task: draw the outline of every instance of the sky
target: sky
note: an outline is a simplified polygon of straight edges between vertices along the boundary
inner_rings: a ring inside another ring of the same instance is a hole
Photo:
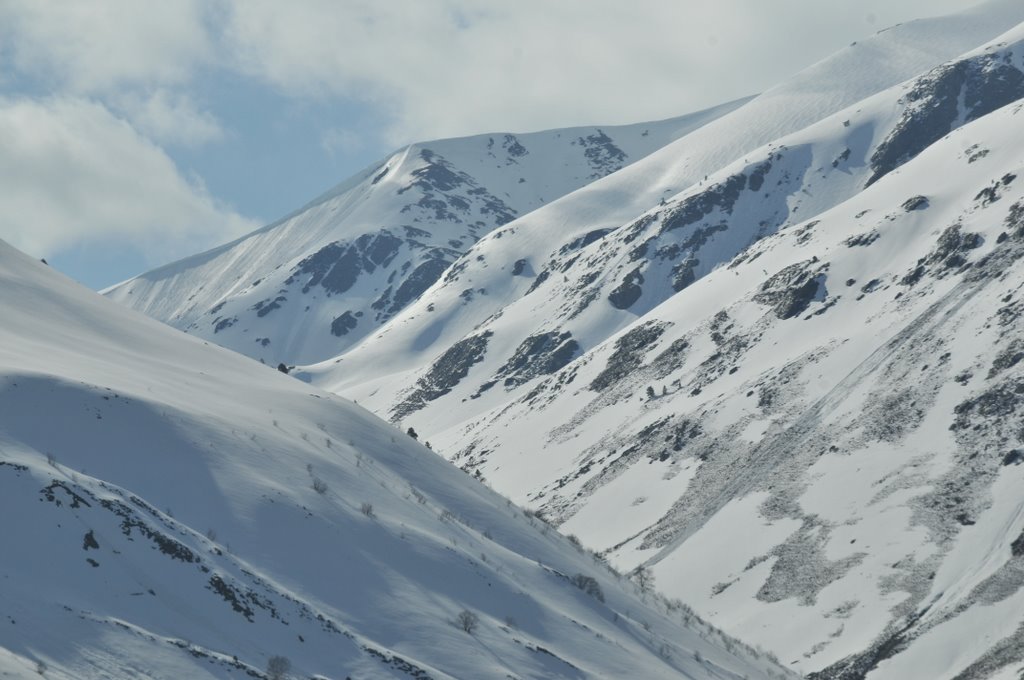
[[[154,3],[136,0],[0,0],[0,237],[95,290],[241,236],[292,211],[407,142],[491,132],[519,132],[580,125],[629,123],[672,117],[762,91],[852,42],[901,21],[955,11],[978,3],[971,0],[635,0],[169,0]]]

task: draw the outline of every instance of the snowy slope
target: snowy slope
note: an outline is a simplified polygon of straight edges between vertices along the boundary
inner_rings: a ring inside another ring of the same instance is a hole
[[[953,129],[1024,95],[1024,30],[1014,29],[989,45],[854,104],[798,132],[754,150],[618,228],[594,230],[552,241],[557,231],[535,222],[545,210],[539,210],[482,240],[415,303],[379,333],[337,359],[310,368],[305,375],[326,388],[353,396],[375,411],[425,430],[432,436],[509,400],[517,390],[528,391],[531,382],[564,366],[767,235],[814,216],[854,196]]]
[[[966,125],[857,195],[812,220],[772,234],[639,317],[622,332],[464,425],[430,435],[440,449],[517,500],[530,503],[623,569],[648,564],[665,593],[682,598],[721,626],[777,652],[784,662],[824,678],[983,678],[1024,669],[1024,504],[1019,493],[1024,467],[1024,335],[1020,321],[1024,276],[1024,105],[1017,102]],[[470,386],[489,378],[486,357],[466,373]],[[447,411],[423,409],[443,420]]]
[[[332,357],[372,333],[433,284],[448,266],[486,233],[554,199],[617,170],[743,103],[736,102],[699,113],[659,122],[600,128],[573,128],[521,135],[495,134],[417,144],[405,148],[345,182],[293,214],[235,242],[139,276],[105,291],[110,297],[183,330],[271,364],[311,363]]]
[[[906,97],[918,85],[923,98],[949,109],[951,89],[982,92],[977,115],[1013,99],[1020,86],[1019,79],[1004,87],[1003,70],[1019,74],[1017,65],[991,64],[986,54],[966,55],[957,62],[971,65],[971,87],[957,80],[961,71],[930,70],[949,56],[953,44],[975,49],[979,43],[963,42],[973,33],[995,37],[1024,19],[1024,5],[993,2],[986,12],[973,12],[955,18],[915,22],[876,34],[635,164],[510,223],[478,243],[429,290],[385,328],[343,354],[308,371],[322,387],[357,397],[374,411],[401,419],[413,411],[411,405],[394,410],[417,382],[458,343],[486,332],[491,325],[519,326],[511,333],[496,333],[485,361],[493,376],[521,349],[550,336],[552,353],[573,341],[583,353],[688,283],[729,259],[756,239],[837,204],[861,190],[880,169],[888,171],[906,159],[895,152],[874,163],[873,156],[883,144],[897,151],[911,145],[923,130],[934,140],[965,121],[912,115],[922,107]],[[458,399],[479,393],[474,389],[492,377],[486,376]],[[491,407],[487,398],[463,408]],[[445,416],[460,417],[462,412],[444,407]],[[640,286],[638,275],[657,280]],[[851,82],[844,95],[835,84]],[[934,53],[921,50],[923,44],[936,46]],[[571,345],[560,356],[572,356]]]
[[[342,678],[769,677],[773,664],[703,624],[677,605],[645,595],[573,544],[372,415],[235,354],[195,340],[104,300],[0,243],[0,503],[4,524],[0,571],[0,677],[101,678],[261,678],[271,655],[290,658],[295,677]],[[479,618],[471,635],[453,624],[464,609]],[[593,578],[599,598],[570,582],[578,573]]]
[[[426,434],[445,455],[522,502],[530,502],[623,568],[649,563],[666,591],[691,603],[721,626],[758,641],[798,668],[831,677],[985,677],[1023,667],[1019,600],[1022,508],[1011,495],[1023,440],[1015,417],[1016,386],[970,383],[969,373],[994,377],[1018,365],[1024,344],[1013,332],[1016,311],[1005,309],[1022,272],[1001,270],[1016,261],[1017,177],[1024,162],[1017,104],[1024,92],[1024,27],[1017,27],[963,56],[758,149],[620,228],[554,249],[528,226],[538,212],[486,238],[377,338],[304,374]],[[957,270],[997,247],[982,274]],[[995,431],[963,414],[1011,419]],[[999,274],[1011,278],[1005,286],[988,285]]]
[[[591,232],[618,227],[752,151],[977,46],[1024,19],[1024,8],[1015,0],[994,0],[951,17],[916,21],[890,28],[851,46],[749,102],[735,102],[707,111],[659,123],[552,131],[522,135],[498,134],[412,145],[349,180],[292,215],[237,242],[150,272],[105,291],[115,299],[176,327],[271,364],[310,364],[339,355],[366,339],[370,343],[380,325],[394,318],[441,276],[443,270],[486,233],[511,221],[505,235],[520,234],[513,249],[551,252]],[[459,328],[475,325],[499,309],[501,300],[472,305],[472,318],[416,348],[414,363],[421,364],[455,338]]]
[[[1021,417],[1020,255],[1024,247],[1020,100],[1024,89],[1024,4],[999,0],[954,16],[905,24],[859,42],[752,101],[720,115],[637,162],[521,215],[480,239],[407,305],[336,355],[293,375],[349,397],[404,427],[412,426],[443,455],[581,539],[624,571],[647,564],[663,591],[688,603],[717,624],[778,653],[786,665],[822,678],[1002,678],[1024,672],[1020,585],[1024,584],[1024,509],[1017,497],[1024,444]],[[168,305],[200,291],[195,282],[167,291]],[[182,327],[174,317],[149,309],[157,317]]]

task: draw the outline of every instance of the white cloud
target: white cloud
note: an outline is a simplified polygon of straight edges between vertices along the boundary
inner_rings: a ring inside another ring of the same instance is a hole
[[[338,153],[350,153],[358,151],[364,147],[365,141],[363,137],[351,130],[335,128],[330,128],[321,135],[321,144],[324,149],[329,155],[333,156]]]
[[[518,0],[512,3],[477,0],[171,0],[150,3],[137,0],[0,0],[0,85],[9,95],[0,101],[0,236],[38,255],[117,238],[137,245],[156,260],[190,253],[257,227],[209,195],[199,178],[186,179],[161,147],[198,147],[235,134],[260,135],[259,126],[239,125],[239,133],[196,104],[199,94],[244,75],[257,79],[227,90],[228,111],[246,111],[231,97],[274,100],[274,92],[286,92],[300,105],[312,101],[342,108],[337,128],[303,127],[301,115],[279,123],[286,141],[316,134],[326,154],[346,156],[366,142],[344,129],[346,98],[367,102],[376,113],[380,132],[392,143],[497,130],[523,130],[576,124],[630,122],[677,115],[767,87],[846,43],[900,20],[962,8],[972,0],[852,0],[823,3],[818,0],[723,0],[714,3],[691,0]],[[53,98],[38,99],[37,92],[58,92]]]
[[[896,21],[964,7],[964,0],[866,0],[826,3],[809,0],[728,0],[712,3],[642,0],[626,3],[603,0],[518,0],[514,3],[453,0],[426,3],[419,0],[293,0],[232,0],[223,41],[241,69],[299,97],[351,96],[370,101],[391,117],[391,141],[509,129],[526,129],[586,123],[623,122],[676,115],[760,90],[851,41]]]
[[[258,226],[210,197],[202,186],[184,179],[168,155],[101,104],[79,98],[57,98],[41,101],[22,99],[0,99],[0,186],[4,195],[0,205],[0,237],[35,255],[45,255],[84,244],[115,238],[133,243],[155,261],[188,254],[249,231]]]
[[[170,0],[162,2],[140,2],[136,0],[89,0],[85,2],[67,2],[60,0],[0,0],[0,39],[15,68],[24,73],[54,81],[62,89],[76,92],[97,93],[125,86],[183,83],[192,77],[195,66],[211,59],[215,51],[207,28],[216,4],[199,0]]]
[[[175,144],[192,147],[223,139],[225,134],[220,122],[211,113],[197,109],[193,101],[184,93],[174,93],[160,89],[145,96],[133,92],[116,98],[117,106],[127,116],[138,131],[163,144]]]

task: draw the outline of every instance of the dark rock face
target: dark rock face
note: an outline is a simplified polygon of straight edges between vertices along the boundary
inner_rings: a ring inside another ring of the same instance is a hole
[[[517,216],[517,211],[479,185],[473,177],[457,169],[454,165],[438,154],[428,149],[422,149],[419,156],[427,163],[411,173],[414,178],[411,183],[397,190],[400,196],[414,187],[423,194],[417,202],[403,207],[401,212],[411,212],[415,207],[426,213],[431,220],[463,223],[470,219],[470,205],[476,203],[480,213],[491,217],[495,225],[499,226],[509,222]],[[525,155],[526,151],[513,137],[513,142],[506,142],[510,156]]]
[[[608,296],[608,300],[615,308],[623,310],[627,309],[633,305],[641,296],[642,292],[641,284],[645,281],[638,267],[628,273],[618,287],[615,288]]]
[[[845,239],[842,243],[848,247],[864,247],[869,246],[877,240],[881,235],[875,230],[872,231],[861,234]]]
[[[1011,544],[1011,554],[1015,557],[1019,557],[1024,556],[1024,532]]]
[[[605,236],[613,230],[611,229],[597,229],[589,232],[571,241],[560,248],[559,254],[564,256],[573,251],[581,249]]]
[[[525,270],[527,263],[527,259],[519,259],[513,264],[512,273],[515,276],[521,275]]]
[[[740,173],[732,176],[709,189],[684,200],[666,216],[662,223],[662,233],[667,233],[697,223],[716,209],[728,214],[739,199],[742,192],[747,186],[748,180],[746,174]],[[770,169],[770,162],[766,164]]]
[[[534,280],[530,287],[526,293],[527,295],[537,289],[541,285],[549,278],[550,274],[549,270],[545,269],[540,272]]]
[[[593,380],[589,386],[591,390],[600,392],[614,385],[642,364],[645,352],[661,337],[669,324],[651,321],[632,329],[615,341],[615,349],[609,358],[605,369]]]
[[[402,228],[405,233],[406,238],[411,239],[419,238],[422,239],[428,239],[432,237],[431,233],[423,229],[407,225],[403,225]],[[460,242],[459,246],[461,246]]]
[[[926,209],[930,206],[927,197],[918,195],[910,198],[902,204],[902,208],[907,212]]]
[[[991,379],[1024,360],[1024,340],[1017,338],[1012,341],[1009,346],[1004,348],[995,358],[986,378]]]
[[[237,317],[223,318],[217,318],[214,322],[214,332],[215,334],[221,331],[234,325],[238,321]]]
[[[934,248],[926,257],[919,259],[916,266],[900,280],[901,284],[911,286],[916,285],[930,270],[933,275],[941,278],[950,271],[959,269],[967,263],[967,252],[981,246],[983,241],[979,234],[963,232],[958,224],[954,224],[946,229],[939,237]]]
[[[795,317],[803,313],[819,293],[819,289],[822,285],[822,272],[827,266],[817,266],[817,257],[809,260],[791,265],[781,270],[763,283],[759,292],[752,298],[757,302],[771,307],[778,318],[783,320]]]
[[[673,290],[680,291],[693,283],[696,279],[695,271],[700,262],[699,260],[693,257],[688,257],[687,259],[673,266],[672,272],[673,276],[672,283]]]
[[[954,411],[956,418],[950,428],[952,430],[965,430],[973,426],[984,425],[984,422],[1007,418],[1016,414],[1024,405],[1024,380],[1008,380],[994,386],[974,398],[966,400],[955,407]]]
[[[947,134],[958,125],[981,117],[1024,96],[1024,74],[995,55],[986,55],[939,67],[917,82],[904,98],[908,106],[896,127],[875,151],[870,160],[873,173],[867,184],[871,184],[914,157]],[[961,97],[964,109],[961,117]]]
[[[498,371],[496,379],[503,379],[506,387],[518,386],[538,376],[554,373],[570,363],[579,352],[580,348],[569,332],[551,331],[530,336],[519,346],[513,355]]]
[[[340,337],[345,335],[350,331],[356,328],[358,321],[350,311],[346,311],[332,321],[331,328],[331,334]]]
[[[416,179],[412,184],[397,191],[400,194],[404,193],[414,186],[427,191],[447,192],[474,182],[472,178],[465,173],[455,170],[453,165],[439,155],[428,149],[423,149],[420,153],[421,158],[428,164],[411,172]]]
[[[1024,202],[1019,202],[1012,205],[1009,210],[1007,217],[1004,223],[1010,231],[1012,236],[1018,239],[1024,239]]]
[[[275,310],[281,307],[281,303],[287,301],[286,296],[278,296],[272,300],[269,299],[260,301],[250,308],[256,311],[258,317],[263,317]]]
[[[417,266],[407,278],[399,285],[390,304],[386,310],[388,314],[394,314],[416,299],[440,278],[451,262],[444,259],[430,259]]]
[[[447,349],[431,366],[427,373],[417,381],[416,385],[404,400],[392,409],[392,414],[395,419],[400,419],[422,408],[428,403],[450,392],[461,380],[467,376],[471,367],[482,360],[486,352],[489,338],[494,334],[490,331],[466,338],[457,342]]]
[[[515,135],[509,134],[505,134],[502,146],[509,157],[514,158],[522,157],[528,154],[528,150],[523,146]]]
[[[594,134],[578,138],[575,143],[585,148],[584,155],[593,170],[592,179],[598,179],[622,168],[626,164],[627,156],[601,129]]]
[[[387,230],[382,229],[378,233],[361,235],[354,243],[346,245],[340,242],[333,242],[300,261],[286,281],[289,285],[299,279],[306,278],[301,292],[308,293],[310,289],[318,285],[322,287],[330,294],[340,294],[349,290],[355,283],[362,272],[372,273],[377,267],[389,265],[405,242]]]

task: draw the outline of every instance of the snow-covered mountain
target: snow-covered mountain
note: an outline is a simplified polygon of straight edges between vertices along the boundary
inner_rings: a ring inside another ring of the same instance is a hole
[[[313,365],[292,354],[274,355],[301,366],[292,375],[349,397],[404,428],[412,426],[444,456],[582,540],[624,571],[645,565],[667,595],[679,598],[721,627],[776,652],[786,665],[817,678],[1012,678],[1024,671],[1024,505],[1019,498],[1024,445],[1024,344],[1017,300],[1024,285],[1024,127],[1024,4],[996,0],[950,17],[910,22],[863,40],[754,99],[720,110],[640,160],[535,207],[482,237],[416,297],[344,349]],[[191,333],[207,333],[124,293],[134,285],[174,307],[200,291],[187,261],[169,267],[171,286],[161,293],[147,274],[109,293]]]
[[[456,259],[485,234],[559,197],[619,169],[742,104],[742,100],[677,119],[625,126],[566,129],[520,135],[501,133],[410,145],[343,183],[291,215],[237,241],[134,278],[105,292],[112,298],[198,336],[271,364],[308,364],[331,358],[373,333],[428,289]]]
[[[455,400],[509,390],[517,396],[431,438],[455,460],[519,499],[529,502],[623,568],[650,565],[668,595],[682,597],[718,624],[773,650],[797,668],[831,678],[988,677],[997,670],[1024,670],[1023,563],[1024,505],[1019,494],[1024,446],[1024,344],[1018,299],[1024,286],[1024,149],[1020,135],[1024,105],[1018,102],[967,125],[872,187],[811,221],[795,224],[762,241],[651,310],[618,334],[548,376],[538,369],[556,353],[520,351],[508,359],[486,357],[499,331],[477,333],[480,360],[452,390],[408,421],[444,420]],[[394,408],[418,406],[428,384],[423,378]],[[508,380],[532,372],[540,377],[513,391]]]
[[[5,522],[0,560],[0,678],[269,678],[273,658],[289,659],[293,678],[419,678],[725,678],[785,676],[772,662],[701,622],[679,604],[645,593],[559,534],[374,416],[345,400],[316,390],[248,359],[169,329],[91,293],[0,242],[0,508]]]

